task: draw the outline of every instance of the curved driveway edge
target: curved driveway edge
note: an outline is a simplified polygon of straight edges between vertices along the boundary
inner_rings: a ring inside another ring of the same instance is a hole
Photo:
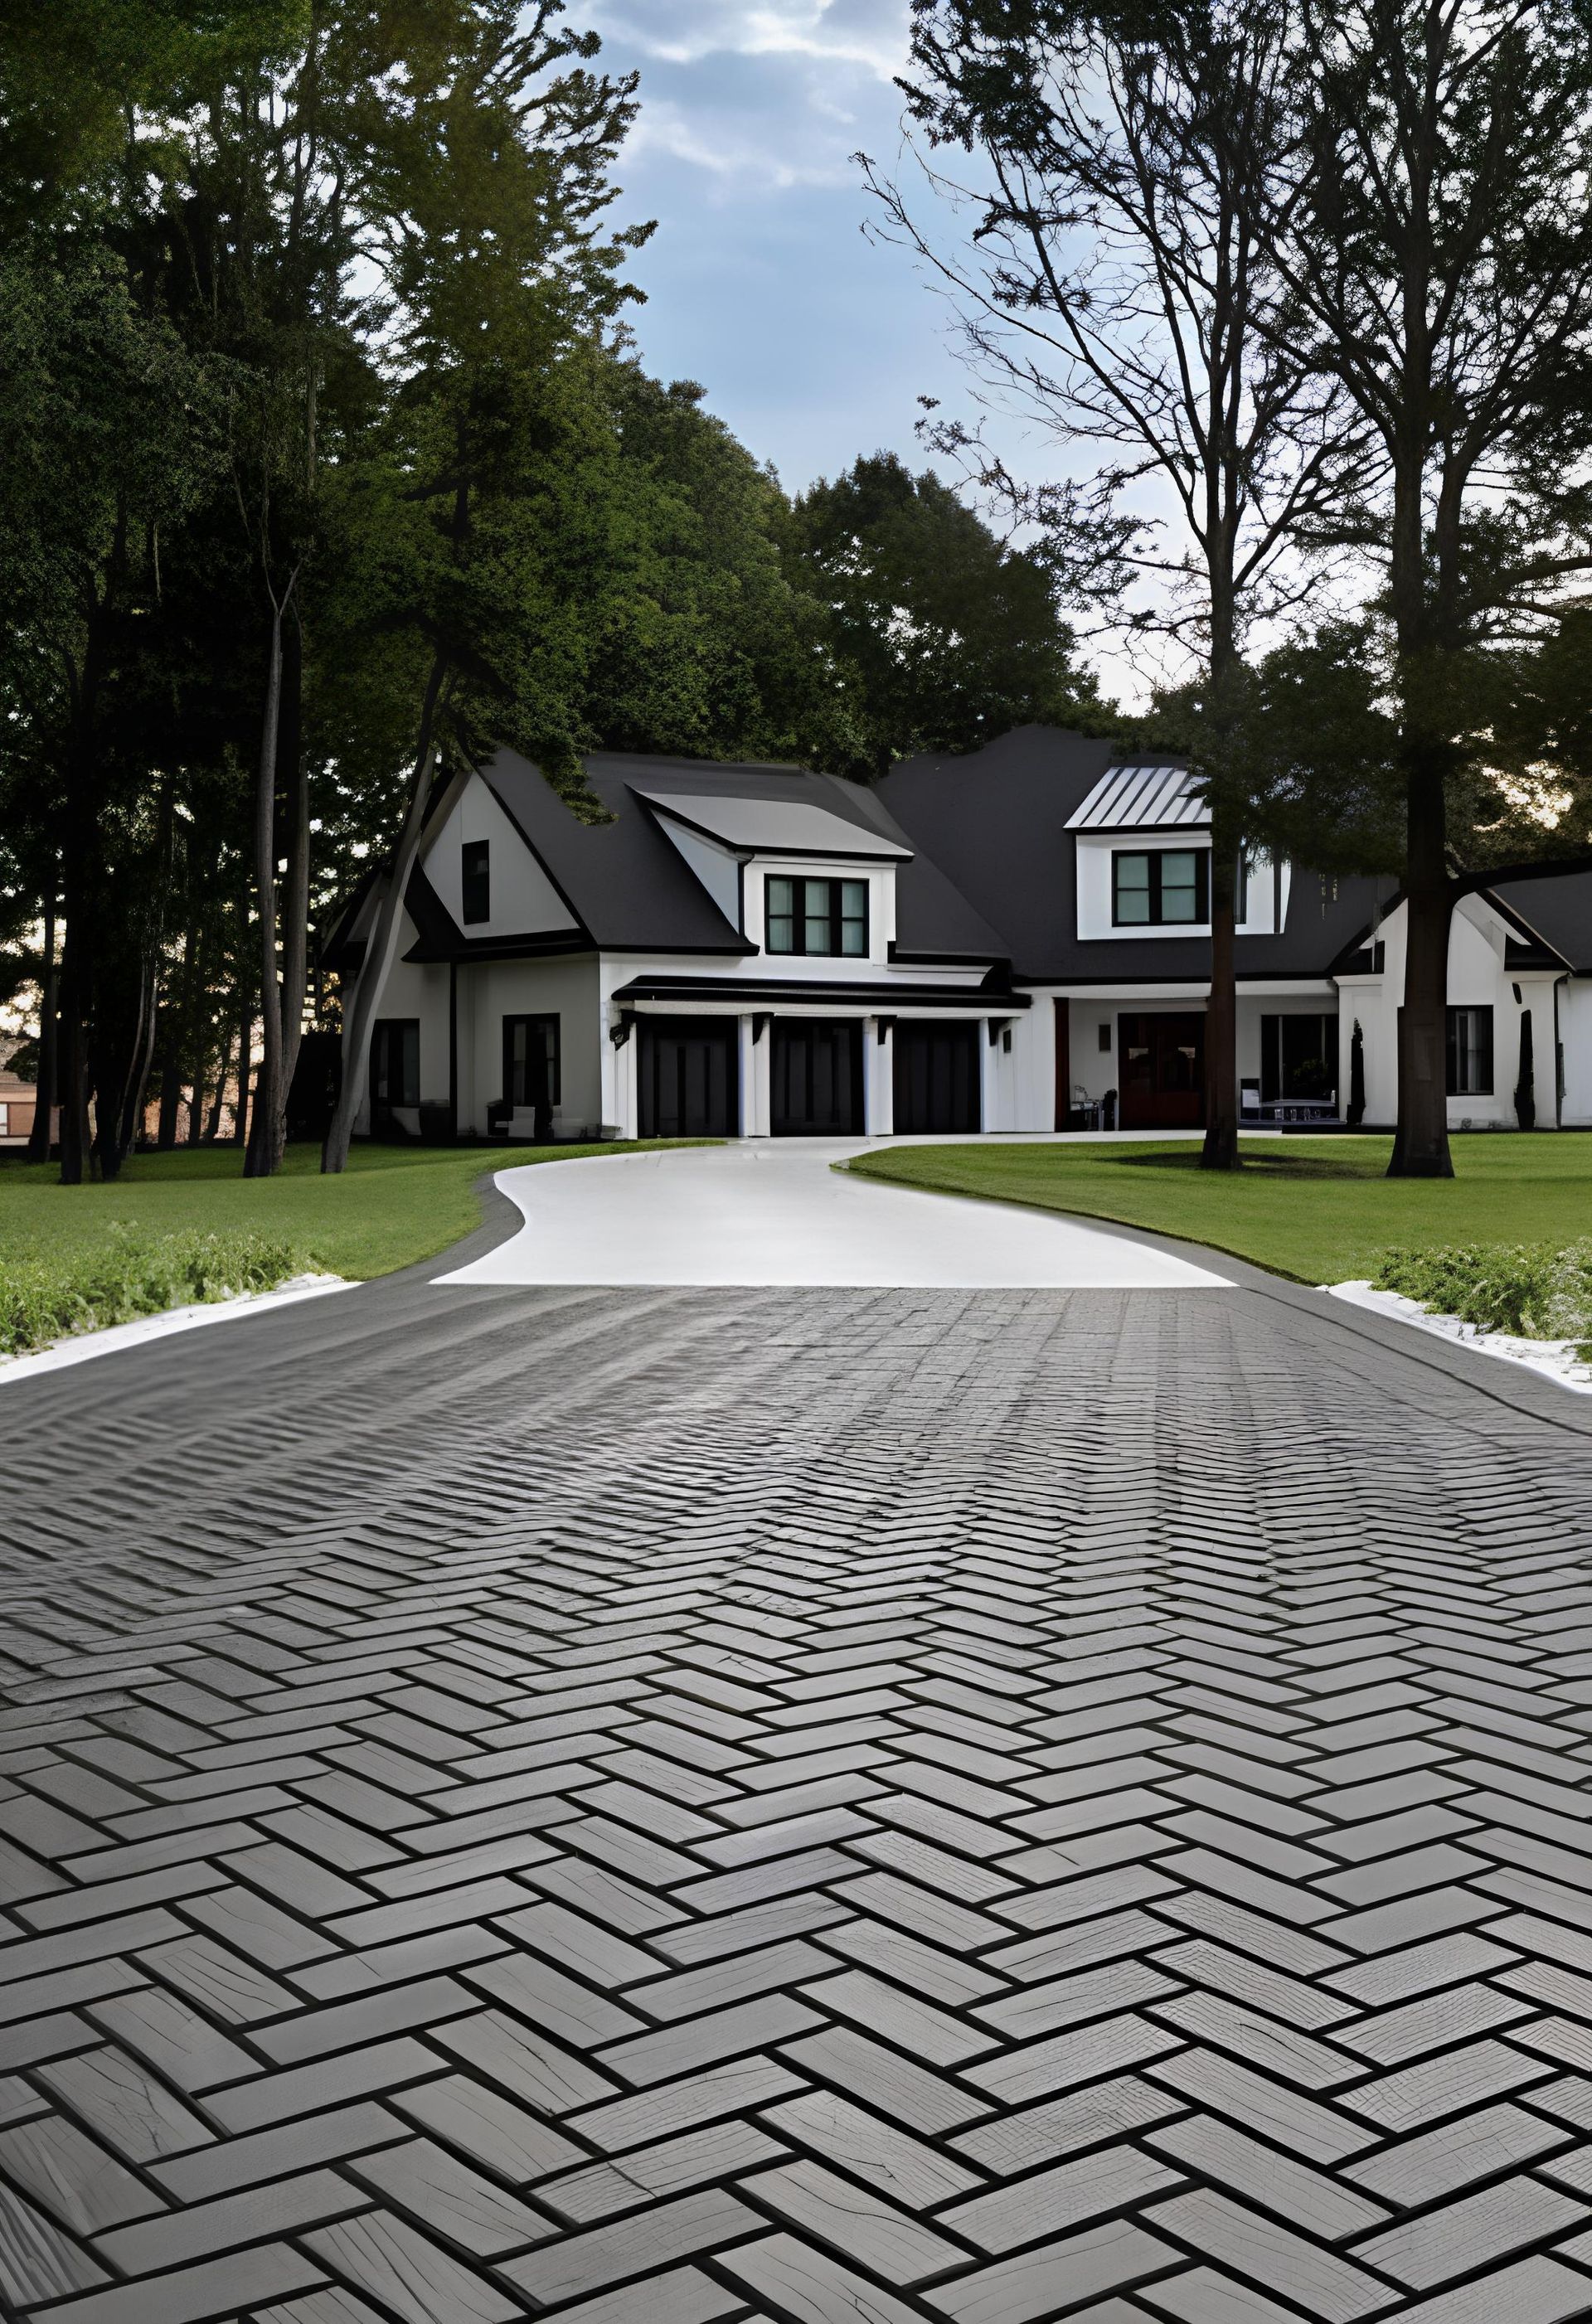
[[[524,1166],[497,1173],[495,1185],[520,1210],[524,1224],[510,1240],[433,1279],[449,1286],[603,1285],[614,1286],[1147,1289],[1228,1289],[1230,1277],[1149,1241],[1130,1242],[1081,1219],[996,1203],[972,1203],[854,1177],[831,1166],[871,1149],[867,1140],[804,1140],[726,1146]]]

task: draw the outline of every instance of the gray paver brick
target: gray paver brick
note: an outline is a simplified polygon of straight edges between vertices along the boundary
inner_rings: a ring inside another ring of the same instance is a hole
[[[1458,1355],[1415,1363],[1368,1327],[1348,1341],[1300,1295],[502,1293],[463,1302],[397,1282],[339,1302],[121,1365],[124,1403],[107,1406],[69,1372],[16,1386],[19,1447],[51,1445],[47,1537],[7,1543],[0,1870],[0,2164],[11,2180],[0,2301],[86,2324],[487,2324],[550,2297],[573,2324],[897,2324],[934,2314],[980,2324],[1275,2324],[1279,2317],[1543,2324],[1588,2305],[1592,2174],[1592,1442],[1534,1416],[1558,1392],[1526,1380],[1479,1404]],[[179,1409],[193,1486],[143,1465]]]

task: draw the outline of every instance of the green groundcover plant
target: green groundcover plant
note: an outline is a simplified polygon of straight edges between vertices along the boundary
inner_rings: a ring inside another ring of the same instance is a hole
[[[179,1306],[212,1302],[269,1289],[308,1268],[304,1255],[294,1245],[247,1231],[149,1233],[115,1226],[102,1245],[51,1261],[26,1259],[0,1252],[0,1354],[15,1355],[71,1334],[99,1329]]]
[[[1377,1286],[1403,1294],[1435,1313],[1452,1315],[1482,1330],[1527,1338],[1575,1342],[1583,1360],[1592,1360],[1592,1238],[1557,1248],[1548,1243],[1393,1250],[1385,1255],[1374,1278]]]

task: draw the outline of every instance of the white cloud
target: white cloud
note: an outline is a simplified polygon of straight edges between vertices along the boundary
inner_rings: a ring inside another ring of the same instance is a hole
[[[810,57],[829,62],[862,67],[885,82],[899,69],[906,49],[907,0],[768,0],[749,7],[741,0],[594,0],[586,14],[599,32],[614,35],[644,56],[674,65],[689,65],[716,55]]]
[[[859,146],[893,143],[900,107],[893,80],[906,55],[907,0],[588,0],[587,17],[603,39],[607,61],[640,68],[641,113],[630,143],[633,157],[678,161],[703,171],[720,195],[856,181],[851,158]]]

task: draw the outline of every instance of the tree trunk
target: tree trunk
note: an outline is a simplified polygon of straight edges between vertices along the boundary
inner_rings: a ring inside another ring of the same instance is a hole
[[[26,1151],[29,1162],[48,1162],[52,1147],[51,1127],[57,1090],[59,982],[56,957],[56,902],[53,888],[45,903],[43,958],[41,965],[40,1024],[34,1119]]]
[[[1448,961],[1453,896],[1446,859],[1445,753],[1440,745],[1415,740],[1410,752],[1406,896],[1406,945],[1403,997],[1398,1018],[1398,1106],[1396,1133],[1387,1175],[1394,1177],[1450,1178],[1453,1171],[1447,1121],[1447,1010]]]
[[[1238,1136],[1235,959],[1237,843],[1219,816],[1213,820],[1210,883],[1211,976],[1206,1015],[1204,1053],[1205,1131],[1200,1167],[1205,1170],[1235,1171],[1241,1167]]]
[[[90,1145],[87,1110],[87,1077],[85,1047],[82,945],[69,894],[66,939],[63,953],[60,1040],[61,1093],[60,1184],[72,1186],[83,1183]]]
[[[446,662],[440,651],[435,654],[421,713],[409,811],[351,1000],[345,1003],[341,1090],[323,1148],[322,1172],[339,1173],[345,1167],[363,1081],[374,1006],[389,969],[398,931],[404,891],[419,847],[435,753],[435,728],[446,676]]]
[[[262,983],[262,1057],[256,1096],[254,1130],[245,1152],[245,1176],[273,1175],[281,1159],[277,1132],[281,1106],[282,1010],[277,952],[276,798],[277,750],[283,662],[282,613],[273,602],[269,638],[267,681],[255,797],[255,886],[260,924],[260,959]]]
[[[275,1125],[277,1158],[286,1150],[288,1106],[301,1044],[308,965],[310,835],[308,779],[301,745],[302,672],[302,635],[297,617],[290,624],[284,642],[284,667],[277,760],[279,788],[288,806],[289,827],[282,950],[281,1081]]]
[[[233,1140],[246,1152],[249,1120],[249,1084],[253,1039],[252,993],[249,978],[249,904],[246,886],[239,894],[236,955],[237,975],[237,995],[238,1061]]]

